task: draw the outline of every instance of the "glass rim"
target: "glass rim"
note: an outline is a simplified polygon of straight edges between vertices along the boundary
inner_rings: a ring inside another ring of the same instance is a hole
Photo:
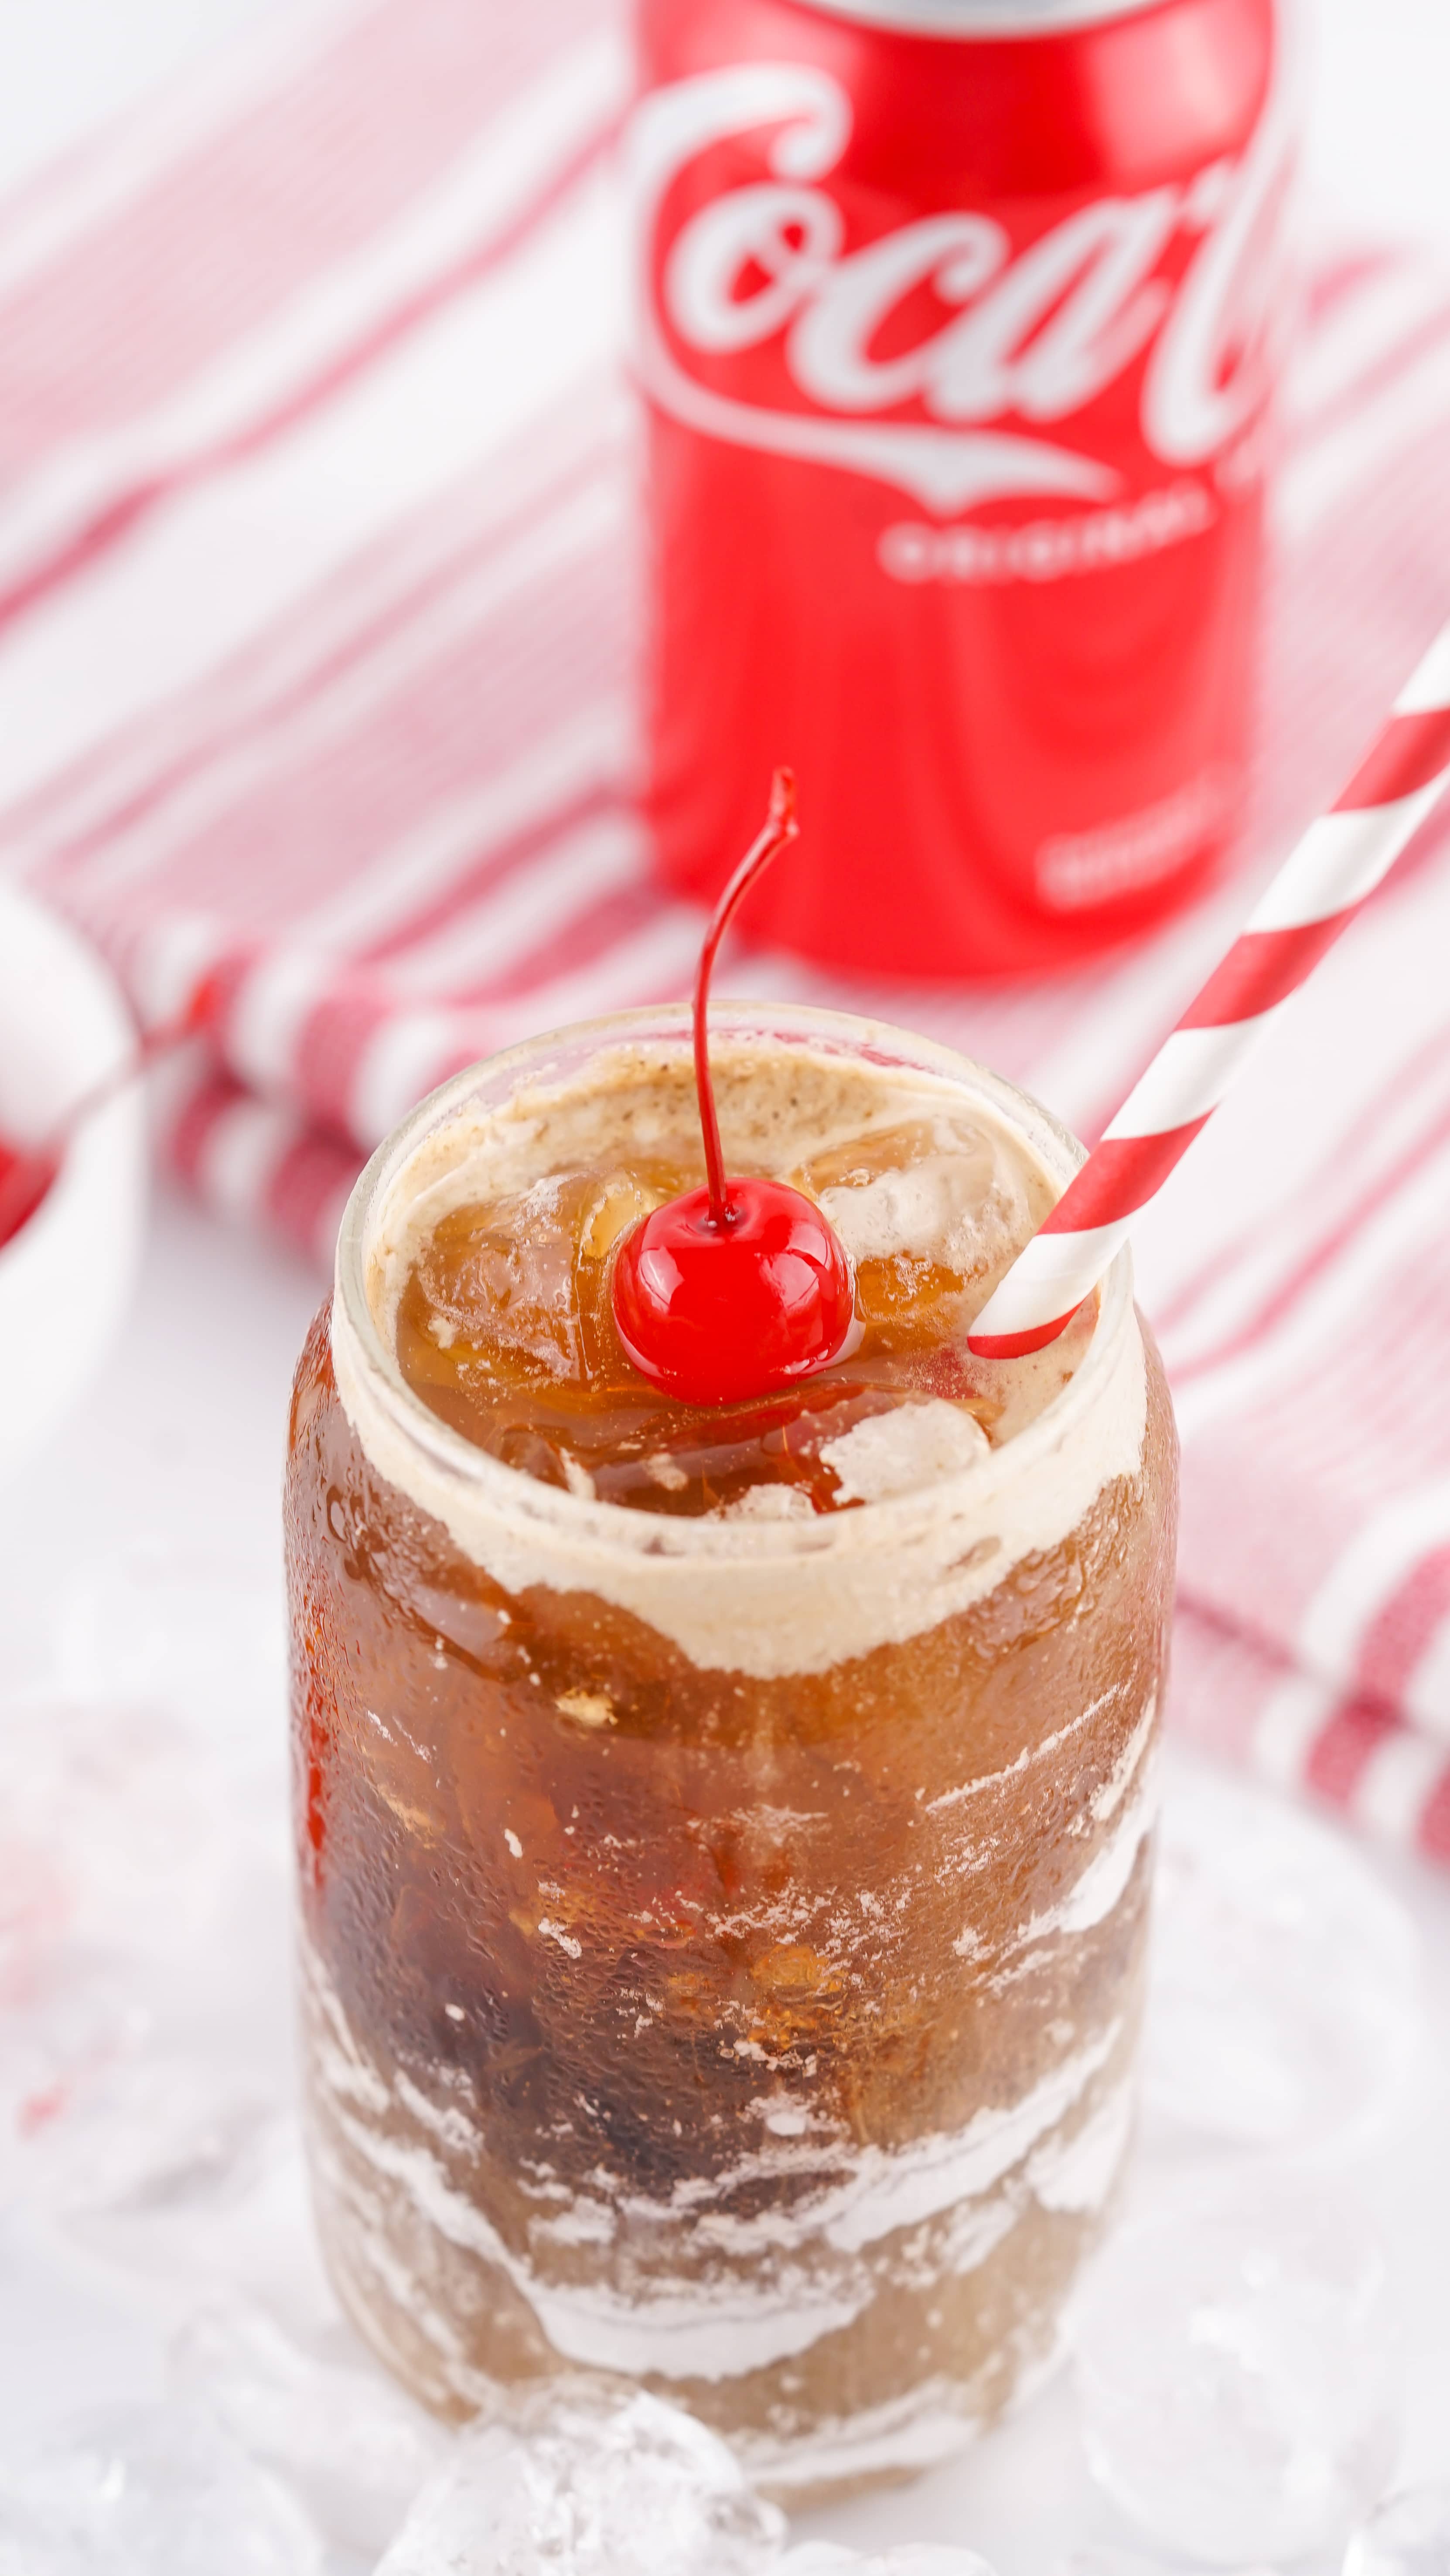
[[[813,13],[840,18],[891,33],[916,35],[948,41],[1044,39],[1138,16],[1165,5],[1165,0],[802,0]]]
[[[419,1148],[478,1100],[484,1076],[499,1102],[518,1086],[509,1076],[547,1076],[551,1055],[568,1048],[578,1060],[622,1044],[659,1042],[688,1055],[692,1041],[691,1006],[683,1002],[632,1008],[531,1036],[462,1068],[421,1099],[375,1151],[352,1188],[339,1227],[334,1276],[334,1319],[339,1309],[368,1379],[367,1391],[427,1467],[557,1538],[620,1548],[628,1557],[731,1559],[746,1563],[870,1547],[873,1536],[898,1537],[967,1498],[987,1508],[1049,1456],[1106,1387],[1134,1312],[1131,1249],[1124,1243],[1101,1282],[1099,1318],[1087,1351],[1070,1380],[1015,1438],[983,1460],[929,1485],[806,1521],[736,1520],[647,1512],[547,1484],[471,1442],[436,1415],[409,1386],[374,1317],[367,1287],[373,1232]],[[938,1075],[968,1097],[981,1097],[1029,1141],[1064,1185],[1085,1158],[1085,1149],[1069,1129],[1030,1094],[959,1051],[884,1021],[811,1005],[724,999],[711,1005],[711,1038],[805,1045],[883,1067]]]

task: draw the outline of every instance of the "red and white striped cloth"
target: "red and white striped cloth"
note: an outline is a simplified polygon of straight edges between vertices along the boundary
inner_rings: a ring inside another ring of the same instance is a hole
[[[982,1356],[1009,1358],[1041,1349],[1058,1337],[1093,1289],[1281,1014],[1379,886],[1450,784],[1450,626],[1447,622],[1398,695],[1382,731],[1329,811],[1313,819],[1260,896],[1246,924],[1154,1054],[1065,1191],[974,1320],[968,1346]]]
[[[227,998],[214,1066],[180,1105],[171,1144],[181,1172],[213,1207],[279,1228],[320,1267],[360,1154],[444,1071],[534,1028],[687,989],[700,917],[655,889],[634,808],[632,418],[622,383],[623,237],[611,152],[629,81],[617,0],[332,0],[291,10],[246,54],[81,153],[0,213],[0,867],[28,877],[101,941],[149,1019],[214,971]],[[1308,1784],[1372,1829],[1450,1857],[1450,985],[1450,817],[1430,821],[1135,1231],[1143,1293],[1173,1375],[1185,1441],[1179,1723],[1280,1780]],[[738,961],[727,987],[840,1002],[924,1027],[1001,1066],[1092,1136],[1126,1095],[1304,824],[1330,801],[1450,605],[1450,279],[1405,255],[1324,258],[1308,300],[1286,404],[1254,814],[1235,875],[1147,947],[1093,973],[1011,993],[851,989],[773,953]]]

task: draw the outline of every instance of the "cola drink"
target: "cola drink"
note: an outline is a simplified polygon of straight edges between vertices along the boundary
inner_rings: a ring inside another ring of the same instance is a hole
[[[633,1373],[611,1322],[610,1263],[630,1225],[701,1172],[689,1011],[672,1008],[554,1033],[454,1078],[378,1151],[344,1218],[334,1300],[310,1335],[294,1387],[287,1506],[308,2143],[325,2254],[343,2301],[382,2358],[426,2403],[454,2416],[489,2402],[499,2383],[621,2373],[684,2405],[730,2440],[754,2481],[793,2501],[922,2467],[954,2450],[1052,2366],[1064,2301],[1113,2204],[1129,2139],[1148,1932],[1156,1734],[1172,1585],[1177,1450],[1162,1369],[1134,1310],[1127,1252],[1050,1351],[978,1363],[965,1346],[970,1320],[1080,1159],[1054,1120],[984,1068],[873,1020],[739,1005],[713,1013],[712,1064],[728,1169],[788,1180],[815,1196],[853,1260],[860,1334],[834,1365],[766,1402],[691,1409]]]
[[[1127,936],[1185,899],[1231,838],[1243,802],[1263,537],[1263,481],[1281,302],[1277,243],[1292,127],[1275,0],[640,0],[641,84],[631,139],[638,371],[648,409],[650,811],[663,873],[686,893],[713,896],[751,827],[776,761],[796,766],[806,824],[798,859],[757,897],[755,930],[837,968],[874,974],[993,975],[1063,967]]]

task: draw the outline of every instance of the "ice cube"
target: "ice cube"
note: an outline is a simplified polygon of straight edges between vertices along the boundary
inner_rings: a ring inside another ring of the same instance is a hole
[[[301,2507],[264,2473],[200,2410],[180,2407],[117,2410],[80,2421],[55,2437],[44,2450],[0,2478],[0,2503],[18,2517],[30,2516],[68,2576],[71,2557],[94,2576],[228,2576],[319,2576],[322,2560],[319,2538]]]
[[[453,2462],[423,2490],[376,2576],[564,2576],[759,2576],[782,2547],[784,2518],[752,2494],[725,2445],[686,2414],[646,2394],[579,2387],[508,2409],[463,2437]]]
[[[1113,2240],[1098,2261],[1077,2309],[1074,2332],[1086,2447],[1093,2473],[1119,2506],[1158,2541],[1188,2557],[1220,2564],[1286,2558],[1341,2544],[1381,2491],[1396,2451],[1400,2392],[1382,2256],[1359,2210],[1347,2196],[1288,2171],[1186,2198]]]
[[[32,2189],[38,2202],[64,2221],[97,2213],[150,2225],[167,2214],[232,2200],[246,2191],[277,2148],[278,2131],[286,2126],[278,2109],[222,2051],[192,2056],[151,2048],[94,2073],[84,2101],[76,2103],[58,2128]]]
[[[951,1252],[969,1250],[964,1267],[970,1267],[970,1229],[991,1188],[991,1167],[986,1155],[972,1159],[942,1156],[926,1158],[906,1169],[887,1171],[861,1184],[822,1189],[820,1204],[855,1264],[900,1256],[946,1262]]]
[[[1436,2486],[1408,2490],[1388,2499],[1350,2541],[1345,2557],[1343,2576],[1450,2576],[1450,2487]]]
[[[791,1520],[813,1521],[817,1516],[809,1494],[799,1486],[780,1484],[764,1484],[748,1487],[733,1500],[720,1508],[719,1516],[726,1519],[762,1522]]]
[[[293,2484],[329,2539],[372,2560],[389,2543],[422,2484],[441,2467],[453,2448],[452,2437],[371,2365],[359,2349],[349,2354],[310,2349],[293,2339],[267,2311],[251,2303],[204,2309],[181,2331],[172,2348],[171,2375],[176,2388],[205,2406],[249,2455]]]
[[[270,2168],[278,2121],[293,2084],[286,2005],[290,1973],[286,1896],[289,1862],[281,1736],[270,1764],[250,1747],[211,1742],[201,1724],[116,1700],[79,1704],[45,1699],[12,1709],[0,1734],[0,2048],[0,2189],[110,2256],[190,2271],[192,2246],[173,2264],[160,2240],[167,2229],[236,2204]]]
[[[242,1881],[286,1862],[280,1735],[276,1767],[261,1780],[231,1765],[198,1727],[152,1709],[109,1698],[83,1704],[48,1698],[8,1711],[0,1736],[0,1883],[6,1891],[0,1925],[0,2002],[22,2003],[77,1966],[117,1958],[173,1970],[189,1946],[212,1935]]]
[[[414,1326],[408,1342],[416,1369],[443,1386],[453,1382],[485,1349],[509,1353],[530,1371],[555,1378],[579,1373],[583,1360],[580,1288],[575,1246],[597,1216],[598,1183],[588,1174],[566,1173],[543,1177],[522,1194],[455,1210],[444,1217],[421,1249],[414,1280],[404,1292],[403,1321]],[[430,1330],[440,1321],[447,1334]]]
[[[1418,1944],[1407,1914],[1370,1867],[1338,1835],[1267,1794],[1179,1758],[1170,1769],[1160,1843],[1144,2072],[1144,2104],[1153,2127],[1249,2146],[1301,2151],[1352,2144],[1385,2122],[1424,2043]]]
[[[939,1120],[886,1130],[811,1161],[803,1175],[856,1264],[901,1259],[940,1263],[967,1277],[996,1266],[1031,1232],[1032,1217],[1013,1154],[994,1133],[970,1120]]]
[[[282,1760],[264,1778],[228,1761],[195,1728],[153,1712],[106,1701],[83,1707],[47,1699],[7,1711],[0,1742],[0,2127],[7,2147],[45,2151],[176,2013],[219,2036],[218,2054],[235,2066],[239,2056],[233,2013],[248,2014],[278,2081],[287,2081],[285,2040],[264,1983],[270,1970],[280,1997],[287,1968],[283,1932],[287,1858]],[[190,2028],[175,2052],[184,2063],[196,2055]]]

